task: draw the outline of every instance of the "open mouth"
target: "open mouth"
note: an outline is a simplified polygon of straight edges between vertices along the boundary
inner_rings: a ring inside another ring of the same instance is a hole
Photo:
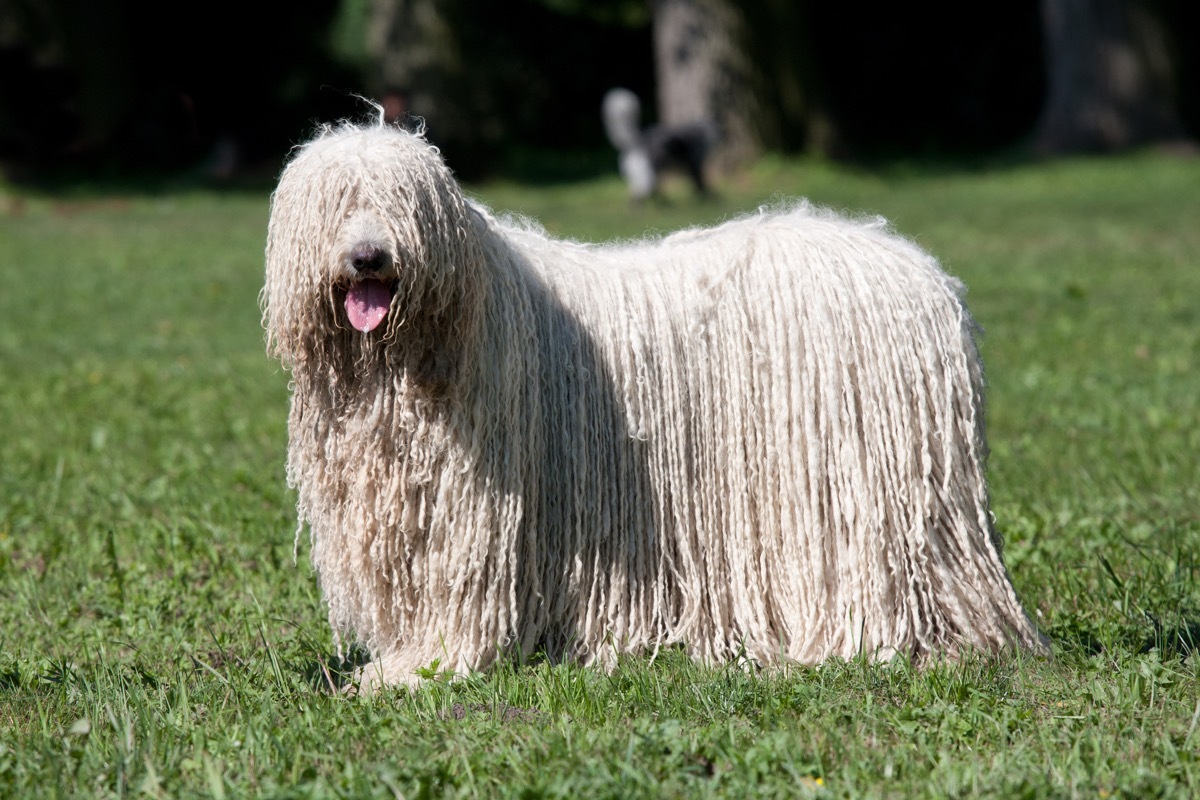
[[[381,324],[389,311],[392,294],[389,284],[374,278],[368,278],[349,285],[345,299],[345,307],[350,324],[356,329],[364,333],[373,330]]]

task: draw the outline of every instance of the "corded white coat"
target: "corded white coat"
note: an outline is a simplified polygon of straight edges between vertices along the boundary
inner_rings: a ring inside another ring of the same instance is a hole
[[[298,492],[299,521],[311,532],[312,560],[338,636],[356,638],[374,655],[366,676],[374,683],[404,683],[432,663],[461,672],[485,668],[499,656],[535,654],[609,664],[615,654],[678,644],[699,660],[815,663],[831,656],[924,656],[1042,646],[1009,581],[989,510],[982,368],[961,284],[941,270],[935,259],[878,221],[852,221],[802,203],[656,239],[593,246],[549,237],[532,223],[502,219],[466,199],[436,150],[419,135],[380,125],[327,127],[290,159],[272,199],[262,300],[269,349],[293,372],[287,475]],[[365,334],[350,327],[342,303],[356,276],[345,266],[349,250],[367,241],[385,250],[393,261],[391,305],[381,326]]]

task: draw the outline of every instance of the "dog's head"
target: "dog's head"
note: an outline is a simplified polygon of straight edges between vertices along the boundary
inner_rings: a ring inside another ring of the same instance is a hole
[[[383,364],[410,370],[412,379],[434,386],[452,378],[458,348],[472,327],[479,280],[481,219],[469,206],[439,152],[420,135],[383,125],[345,126],[327,128],[297,151],[283,172],[272,200],[266,252],[266,281],[261,297],[269,350],[295,371],[333,369],[333,377],[343,382],[354,373],[376,370]]]

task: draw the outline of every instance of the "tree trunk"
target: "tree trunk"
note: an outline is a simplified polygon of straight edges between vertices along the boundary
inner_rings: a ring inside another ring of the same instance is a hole
[[[806,3],[783,0],[651,0],[660,124],[677,125],[707,120],[715,124],[720,138],[714,157],[719,169],[741,166],[768,149],[785,150],[805,149],[830,155],[838,149],[839,136],[822,102],[823,92],[812,50],[810,21]]]
[[[1175,99],[1175,66],[1169,50],[1165,27],[1146,0],[1042,0],[1047,70],[1047,98],[1033,138],[1033,151],[1043,155],[1090,152],[1109,152],[1150,144],[1175,144],[1187,141]]]
[[[378,66],[379,84],[370,88],[380,97],[391,91],[408,92],[410,103],[433,129],[453,138],[459,137],[467,123],[456,114],[454,104],[446,102],[463,70],[458,41],[447,15],[453,13],[452,4],[438,0],[372,0],[367,31],[367,51]]]
[[[474,179],[487,172],[506,133],[502,98],[507,97],[505,65],[495,63],[485,75],[489,55],[472,49],[470,40],[473,11],[465,0],[371,0],[366,49],[378,66],[377,85],[370,88],[380,97],[403,98],[402,105],[411,123],[418,118],[429,140],[436,144],[459,176]]]
[[[746,34],[744,18],[735,4],[726,0],[653,0],[652,7],[659,117],[659,124],[674,126],[704,121],[715,123],[720,140],[713,156],[720,166],[729,167],[748,162],[760,153],[763,144],[753,122],[758,115],[758,104],[752,76],[753,66],[745,48]]]

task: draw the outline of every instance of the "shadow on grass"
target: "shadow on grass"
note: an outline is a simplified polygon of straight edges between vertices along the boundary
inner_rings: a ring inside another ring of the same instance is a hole
[[[180,192],[268,193],[274,188],[288,156],[284,154],[249,165],[229,177],[217,178],[203,166],[195,166],[156,170],[130,170],[116,167],[96,166],[84,167],[67,165],[43,168],[24,177],[8,176],[6,183],[18,191],[55,197],[82,198],[128,195],[151,196]],[[541,150],[530,148],[514,148],[497,160],[495,165],[471,182],[503,180],[534,186],[575,183],[618,175],[617,152],[609,149]]]
[[[1088,657],[1119,651],[1143,655],[1156,650],[1163,659],[1186,659],[1200,648],[1200,616],[1189,613],[1181,616],[1176,622],[1168,624],[1148,612],[1143,612],[1145,625],[1124,624],[1117,630],[1102,630],[1100,625],[1074,619],[1056,626],[1047,633],[1055,643]]]
[[[273,190],[288,155],[284,153],[252,162],[230,177],[216,178],[204,164],[157,170],[132,170],[106,165],[42,167],[35,175],[20,179],[9,175],[8,184],[19,190],[54,196],[154,195],[185,191],[201,191],[243,193],[264,193]],[[1020,143],[1010,147],[982,150],[942,151],[880,150],[831,158],[841,171],[897,179],[913,176],[928,177],[998,173],[1052,162],[1056,159],[1036,155]],[[535,187],[583,182],[619,175],[617,153],[609,147],[562,149],[537,148],[517,145],[509,149],[467,182],[474,184],[503,180]],[[1200,157],[1200,147],[1190,149],[1161,147],[1148,150],[1183,159]],[[766,158],[802,159],[804,152],[766,153]]]
[[[343,657],[339,657],[336,653],[327,655],[316,660],[304,662],[294,669],[304,676],[305,683],[313,689],[330,694],[337,694],[354,683],[357,671],[371,662],[370,653],[363,647],[356,643],[349,648]]]
[[[0,186],[7,184],[19,193],[69,199],[98,198],[114,196],[157,196],[177,193],[204,192],[239,194],[261,194],[273,190],[283,163],[283,158],[266,160],[227,178],[216,178],[201,166],[158,170],[132,170],[101,166],[85,168],[74,166],[46,167],[31,175],[0,180]]]
[[[1157,649],[1164,658],[1186,658],[1196,651],[1200,641],[1200,616],[1186,615],[1176,625],[1165,625],[1155,616],[1145,613],[1153,628],[1153,634],[1144,640],[1138,651],[1142,653]]]

